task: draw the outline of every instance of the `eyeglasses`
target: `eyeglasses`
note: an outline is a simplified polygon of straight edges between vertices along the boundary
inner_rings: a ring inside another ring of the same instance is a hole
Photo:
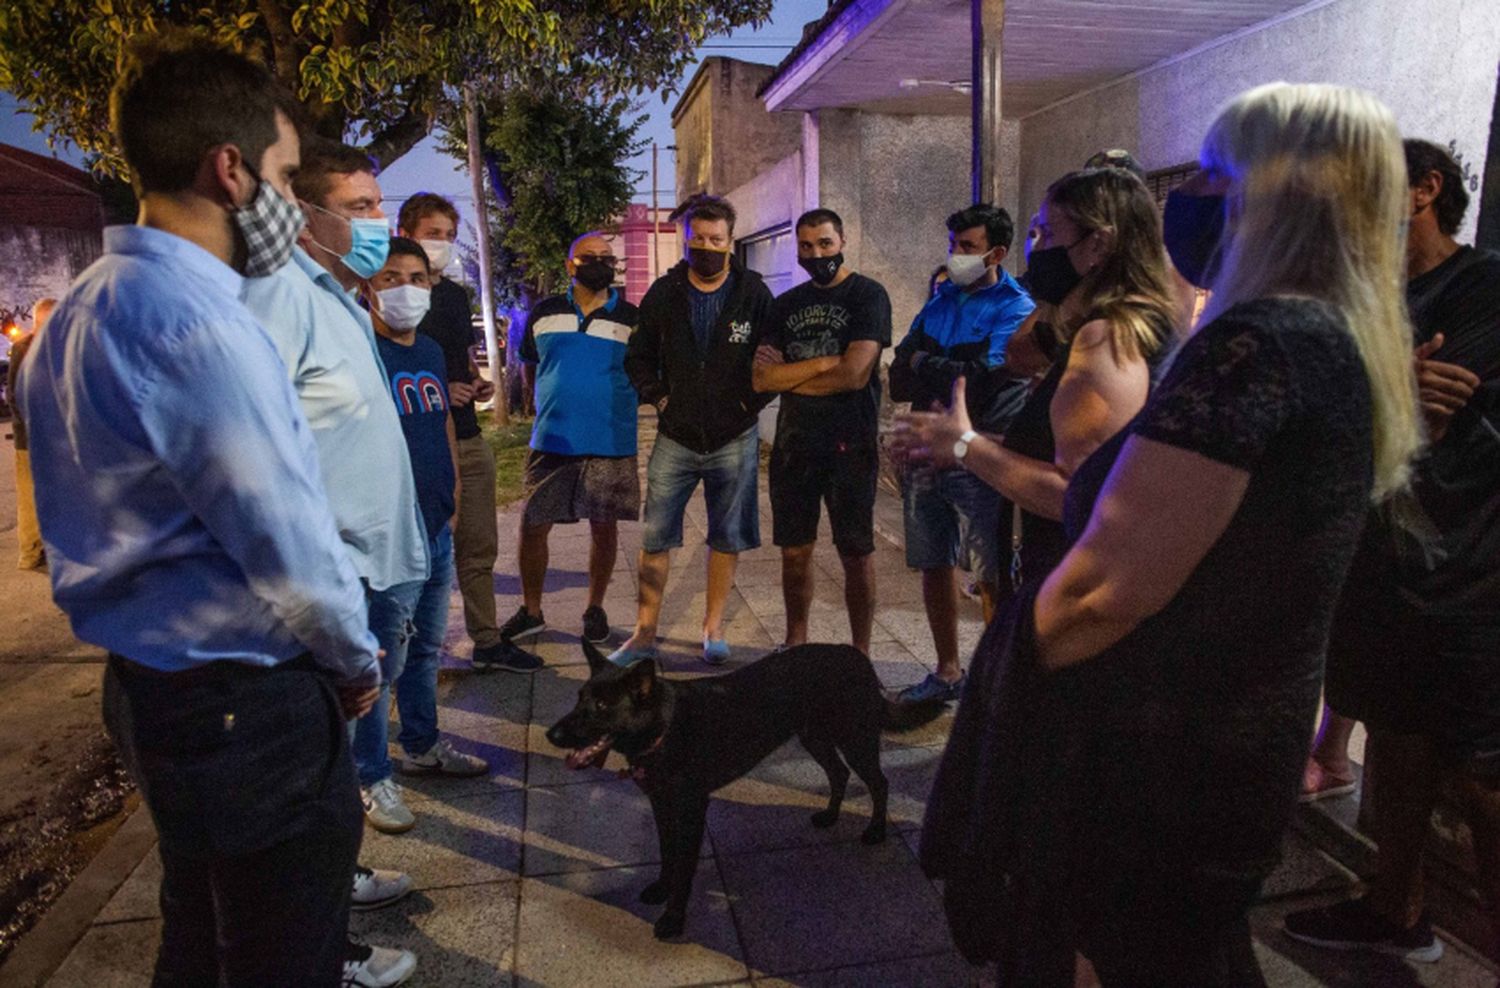
[[[594,262],[603,263],[612,268],[616,267],[619,259],[615,256],[610,254],[579,254],[574,257],[575,263],[580,265]]]

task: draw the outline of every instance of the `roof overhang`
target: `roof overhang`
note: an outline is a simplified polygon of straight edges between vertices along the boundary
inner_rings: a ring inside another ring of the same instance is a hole
[[[1165,0],[1011,0],[1006,4],[1002,48],[1002,114],[1008,118],[1021,118],[1059,100],[1328,4],[1334,0],[1195,0],[1191,4]],[[972,39],[971,0],[840,0],[819,23],[819,27],[783,61],[759,92],[769,110],[810,110],[828,107],[854,107],[898,113],[969,113]]]

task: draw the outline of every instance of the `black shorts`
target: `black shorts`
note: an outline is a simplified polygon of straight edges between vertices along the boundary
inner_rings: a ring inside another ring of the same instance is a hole
[[[1350,585],[1336,613],[1329,646],[1326,686],[1328,704],[1336,711],[1366,723],[1369,729],[1386,733],[1420,735],[1433,741],[1446,758],[1476,777],[1500,780],[1500,620],[1426,615],[1393,588],[1377,590]]]
[[[812,544],[817,538],[821,503],[826,503],[835,546],[845,556],[866,556],[874,551],[873,517],[879,456],[876,446],[842,446],[821,452],[773,447],[769,467],[770,497],[773,515],[773,543],[784,548]]]

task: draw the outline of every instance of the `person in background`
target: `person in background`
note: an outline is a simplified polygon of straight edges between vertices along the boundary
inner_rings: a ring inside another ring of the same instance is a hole
[[[751,378],[755,352],[768,323],[773,298],[760,276],[734,258],[734,208],[726,199],[699,195],[681,206],[685,258],[655,282],[641,302],[639,327],[628,345],[625,368],[642,402],[658,409],[658,436],[648,464],[643,539],[638,571],[638,612],[635,631],[610,659],[620,665],[656,655],[657,627],[672,549],[682,544],[684,511],[699,482],[703,482],[707,507],[709,548],[702,656],[706,664],[720,665],[731,656],[723,628],[724,610],[733,582],[738,554],[760,544],[757,486],[759,445],[757,416],[768,400],[753,391]]]
[[[330,511],[310,431],[278,353],[239,297],[244,278],[272,274],[288,261],[305,220],[290,185],[301,158],[293,104],[265,68],[189,33],[137,38],[127,46],[110,100],[110,122],[141,206],[137,223],[104,230],[104,255],[79,276],[34,344],[18,382],[38,490],[67,493],[37,502],[54,594],[78,638],[109,650],[103,690],[104,722],[151,813],[160,840],[162,931],[155,966],[156,984],[228,986],[390,984],[364,979],[386,954],[369,949],[352,958],[346,941],[351,885],[361,833],[358,791],[344,721],[371,709],[381,684],[376,639],[368,630],[363,588]]]
[[[566,264],[571,279],[567,292],[538,301],[530,313],[520,351],[528,389],[536,394],[536,412],[525,476],[526,495],[520,523],[519,557],[524,603],[502,629],[502,638],[511,641],[534,636],[546,628],[541,608],[551,526],[589,520],[588,606],[582,617],[583,639],[596,644],[607,640],[611,627],[602,605],[617,558],[618,521],[639,518],[640,496],[637,451],[638,398],[624,368],[626,350],[640,315],[614,286],[617,260],[602,232],[589,232],[572,242]]]
[[[875,608],[874,537],[873,515],[879,466],[878,437],[880,390],[877,368],[881,350],[891,342],[890,300],[882,284],[853,271],[844,261],[845,242],[841,217],[829,209],[816,209],[801,215],[794,226],[799,264],[812,279],[777,298],[766,342],[762,344],[751,378],[757,392],[783,393],[769,469],[774,541],[782,550],[787,647],[806,643],[814,589],[812,558],[821,504],[827,504],[829,523],[845,576],[844,591],[853,645],[869,655]]]
[[[948,217],[949,243],[948,280],[927,303],[896,350],[890,369],[891,398],[921,410],[948,403],[955,380],[967,375],[971,419],[980,430],[1002,434],[1027,397],[1026,382],[1011,378],[1003,366],[1006,342],[1036,306],[1010,275],[1000,268],[1014,236],[1013,221],[1004,209],[980,203]],[[954,701],[962,694],[963,674],[958,655],[956,565],[970,571],[978,582],[986,623],[993,615],[1000,592],[1000,544],[1009,527],[1002,522],[998,492],[964,470],[961,464],[948,469],[915,468],[902,477],[907,566],[921,570],[924,603],[938,658],[936,671],[900,695],[903,702]]]
[[[10,349],[6,391],[12,403],[12,430],[16,467],[18,568],[22,570],[38,570],[46,567],[45,550],[38,527],[33,483],[25,422],[19,406],[15,404],[16,387],[21,365],[36,336],[45,324],[56,304],[56,299],[42,298],[35,303],[33,309],[33,328],[14,342]]]
[[[457,450],[446,388],[446,367],[439,344],[416,331],[429,308],[431,276],[427,253],[415,241],[391,237],[385,263],[362,287],[377,339],[376,344],[407,447],[427,546],[430,572],[413,597],[403,667],[394,671],[394,687],[401,728],[396,740],[404,753],[399,768],[408,775],[479,776],[489,771],[485,760],[456,750],[439,734],[437,696],[438,673],[454,575],[451,525],[459,507]],[[361,782],[366,785],[367,805],[373,805],[370,780],[374,758],[361,765]],[[388,776],[374,784],[398,789]]]
[[[398,235],[418,242],[427,254],[432,270],[431,307],[417,331],[439,343],[444,355],[459,464],[460,511],[453,529],[454,558],[466,629],[473,644],[473,663],[476,669],[509,668],[508,661],[521,661],[502,645],[492,576],[498,553],[498,530],[496,510],[496,468],[493,450],[479,427],[477,404],[494,399],[495,385],[481,375],[470,352],[474,341],[469,293],[445,274],[451,265],[459,218],[455,205],[440,195],[424,191],[407,199],[398,215]]]
[[[1285,929],[1295,939],[1327,947],[1373,950],[1421,961],[1437,960],[1443,949],[1423,910],[1423,852],[1433,811],[1444,789],[1455,794],[1472,833],[1481,891],[1495,932],[1500,933],[1500,694],[1500,254],[1461,244],[1455,239],[1469,202],[1461,168],[1447,150],[1426,140],[1404,142],[1410,199],[1406,246],[1407,303],[1413,320],[1417,379],[1431,447],[1416,463],[1411,493],[1372,514],[1332,626],[1327,677],[1328,722],[1304,774],[1303,796],[1351,790],[1354,784],[1346,747],[1355,720],[1367,723],[1366,782],[1371,837],[1377,842],[1377,867],[1366,896],[1286,916]]]

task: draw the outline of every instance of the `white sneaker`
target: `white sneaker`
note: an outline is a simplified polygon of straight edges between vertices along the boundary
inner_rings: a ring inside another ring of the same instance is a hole
[[[401,787],[387,778],[362,791],[366,821],[379,832],[392,834],[408,832],[415,825],[415,817],[405,805],[401,795]]]
[[[485,774],[490,766],[483,759],[456,751],[447,739],[440,739],[425,753],[415,756],[406,755],[398,759],[398,767],[404,775],[436,775],[454,777],[473,777]]]
[[[351,899],[351,909],[355,911],[368,911],[382,908],[403,899],[412,890],[413,884],[409,875],[399,872],[373,869],[357,865],[354,877]]]
[[[416,968],[417,958],[411,951],[362,944],[351,938],[343,967],[342,988],[386,988],[400,984],[408,979]]]

